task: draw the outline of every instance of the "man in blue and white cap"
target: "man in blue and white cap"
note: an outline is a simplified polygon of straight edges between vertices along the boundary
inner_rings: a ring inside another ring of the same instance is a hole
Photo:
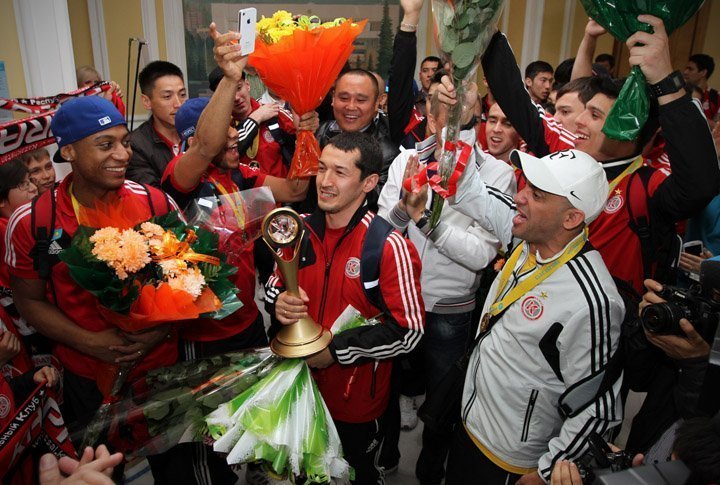
[[[463,427],[459,427],[450,449],[446,484],[470,483],[480,475],[487,484],[503,483],[538,484],[548,481],[555,461],[573,459],[585,453],[590,432],[602,433],[621,421],[620,378],[607,368],[618,344],[625,307],[599,253],[588,242],[585,227],[602,212],[609,188],[601,165],[585,153],[569,149],[539,158],[516,151],[510,156],[515,164],[522,167],[528,185],[512,198],[481,182],[476,171],[465,170],[456,195],[450,201],[453,208],[477,221],[507,245],[515,247],[490,289],[465,379],[461,408]]]
[[[11,285],[17,307],[28,323],[54,342],[53,352],[64,367],[64,402],[62,412],[71,429],[83,429],[94,415],[103,398],[96,382],[108,365],[137,362],[131,375],[142,375],[150,369],[171,365],[177,360],[177,338],[168,326],[161,326],[140,334],[129,334],[121,331],[99,313],[96,298],[73,280],[66,264],[58,259],[58,254],[68,247],[77,228],[79,207],[95,207],[97,202],[120,204],[127,199],[136,199],[147,208],[147,218],[177,209],[173,202],[158,190],[125,180],[125,174],[131,154],[126,121],[111,102],[98,96],[74,98],[62,105],[53,118],[51,128],[60,148],[55,160],[72,164],[73,171],[53,190],[46,191],[34,201],[18,208],[7,223],[5,263],[10,267]]]
[[[243,69],[247,61],[233,41],[240,38],[237,32],[219,33],[211,23],[210,34],[215,44],[215,58],[223,74],[211,98],[194,98],[185,102],[175,115],[175,127],[182,141],[182,151],[168,163],[161,179],[161,187],[185,210],[192,210],[196,199],[214,200],[216,205],[234,204],[235,198],[226,195],[264,186],[269,188],[276,202],[290,202],[304,199],[308,185],[308,180],[291,180],[266,174],[257,168],[242,163],[238,150],[238,132],[230,123],[238,84],[242,82]],[[187,325],[180,330],[180,360],[189,361],[223,353],[268,345],[268,341],[262,316],[255,301],[255,263],[252,244],[243,249],[234,251],[229,262],[239,268],[232,281],[240,291],[238,296],[243,304],[242,308],[220,320],[204,319],[197,325]],[[223,459],[202,443],[183,443],[176,448],[182,452],[164,463],[164,470],[179,483],[230,483],[236,481],[236,475]],[[247,476],[256,476],[255,469]]]

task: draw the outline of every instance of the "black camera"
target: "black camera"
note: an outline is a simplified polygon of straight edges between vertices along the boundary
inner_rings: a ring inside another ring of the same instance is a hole
[[[709,342],[715,331],[720,313],[720,304],[704,296],[701,286],[696,285],[687,289],[666,285],[656,294],[667,301],[662,303],[652,304],[643,309],[640,316],[644,328],[649,332],[661,335],[685,335],[679,323],[682,318],[689,320],[699,334]]]
[[[589,435],[588,440],[589,449],[586,453],[576,464],[577,467],[584,484],[593,484],[599,476],[610,474],[630,468],[632,465],[632,456],[624,451],[615,452],[611,450],[606,441],[598,434],[594,432]]]
[[[604,439],[598,434],[594,432],[588,436],[589,449],[583,457],[575,463],[582,479],[582,483],[586,485],[638,485],[647,484],[670,485],[684,485],[690,477],[690,471],[680,460],[663,463],[632,468],[632,456],[624,451],[613,452]]]

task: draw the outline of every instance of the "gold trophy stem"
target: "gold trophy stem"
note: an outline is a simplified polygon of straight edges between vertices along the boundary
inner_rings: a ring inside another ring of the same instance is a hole
[[[288,358],[296,358],[305,357],[321,351],[327,347],[332,339],[332,334],[309,317],[305,317],[290,325],[283,325],[271,343],[271,348],[275,354]],[[302,230],[294,247],[292,259],[286,260],[276,253],[272,245],[263,237],[263,241],[268,245],[282,275],[284,279],[286,291],[291,295],[299,297],[298,272],[298,266],[302,236]]]

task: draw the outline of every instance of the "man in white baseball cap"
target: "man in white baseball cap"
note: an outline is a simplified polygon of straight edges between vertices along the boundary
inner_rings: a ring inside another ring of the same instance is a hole
[[[605,205],[608,191],[608,183],[603,171],[602,165],[588,154],[578,150],[568,150],[552,153],[539,159],[527,153],[515,150],[511,154],[511,159],[515,166],[521,167],[526,178],[532,186],[549,193],[565,197],[574,207],[584,212],[586,225],[592,222],[599,214]]]
[[[507,260],[491,287],[483,308],[479,333],[468,365],[461,402],[463,426],[458,426],[450,450],[445,484],[472,483],[481,475],[484,483],[544,484],[549,480],[553,462],[580,457],[587,449],[587,437],[592,432],[602,432],[620,423],[620,375],[607,366],[618,345],[624,304],[601,257],[587,239],[585,227],[603,211],[609,188],[602,166],[586,153],[569,149],[540,158],[516,151],[510,157],[527,177],[527,185],[512,198],[481,181],[474,170],[465,170],[455,196],[448,200],[453,208],[476,220],[513,250],[506,253]]]

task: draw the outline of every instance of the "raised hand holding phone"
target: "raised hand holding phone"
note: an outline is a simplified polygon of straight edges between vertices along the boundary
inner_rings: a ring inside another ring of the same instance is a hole
[[[257,13],[256,8],[251,7],[239,10],[238,15],[238,30],[241,35],[240,43],[242,56],[248,55],[255,51],[255,44]]]

